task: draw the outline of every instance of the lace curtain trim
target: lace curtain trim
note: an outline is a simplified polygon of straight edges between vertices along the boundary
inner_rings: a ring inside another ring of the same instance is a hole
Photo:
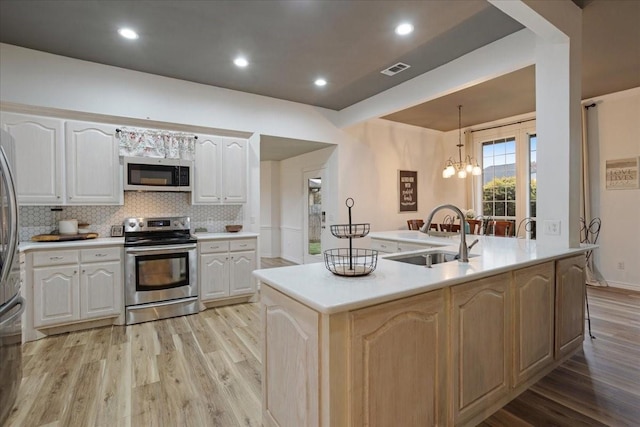
[[[119,152],[120,156],[163,158],[194,160],[195,145],[196,135],[165,131],[157,131],[141,129],[128,129],[123,127],[115,134],[119,141]]]

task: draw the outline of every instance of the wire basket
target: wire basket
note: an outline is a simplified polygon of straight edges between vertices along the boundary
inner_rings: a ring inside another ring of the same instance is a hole
[[[358,238],[365,237],[369,233],[370,229],[370,223],[364,223],[362,224],[343,224],[331,225],[330,228],[332,235],[338,238]]]
[[[362,276],[367,275],[374,271],[377,265],[378,251],[374,250],[354,248],[356,249],[337,248],[324,251],[324,256],[326,268],[334,274],[342,276]]]

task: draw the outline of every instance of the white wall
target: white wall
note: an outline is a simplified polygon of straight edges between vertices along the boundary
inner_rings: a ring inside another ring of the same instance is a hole
[[[323,209],[326,213],[328,225],[332,223],[336,215],[335,196],[337,192],[337,182],[339,178],[338,163],[338,151],[334,146],[280,161],[280,197],[281,257],[285,259],[299,264],[303,263],[303,234],[305,193],[306,188],[303,179],[304,172],[325,168],[325,179],[322,184],[323,204]],[[323,244],[329,240],[325,232],[323,236]],[[325,248],[332,247],[330,243]]]
[[[280,161],[262,161],[260,164],[260,194],[261,198],[260,207],[260,216],[261,220],[260,233],[262,246],[260,256],[265,257],[280,257],[281,253],[281,229],[280,224],[281,220],[280,209]]]
[[[596,266],[611,286],[640,290],[640,189],[628,190],[606,190],[605,179],[605,165],[607,160],[635,157],[640,156],[640,87],[634,89],[605,96],[590,100],[586,103],[596,102],[596,107],[590,108],[587,113],[589,152],[591,168],[592,188],[592,217],[601,217],[602,225],[599,241],[600,248],[594,251]],[[624,263],[624,269],[617,268],[619,263]]]
[[[451,203],[466,209],[466,191],[464,183],[457,179],[444,180],[441,175],[445,159],[454,154],[457,132],[446,133],[398,123],[381,119],[374,119],[347,128],[346,132],[351,136],[351,140],[340,145],[340,198],[338,202],[339,219],[346,222],[348,213],[343,201],[350,196],[356,201],[353,210],[354,222],[369,222],[373,231],[407,229],[407,219],[425,219],[434,207],[443,203]],[[418,172],[418,212],[399,213],[399,205],[398,170],[410,170]],[[451,213],[444,211],[438,218]]]

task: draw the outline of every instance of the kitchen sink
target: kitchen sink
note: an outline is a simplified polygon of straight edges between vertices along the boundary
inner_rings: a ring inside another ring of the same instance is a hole
[[[402,255],[395,257],[388,257],[387,259],[394,261],[429,267],[438,264],[453,261],[457,261],[457,252],[439,251],[434,251],[423,253]],[[469,258],[479,256],[477,255],[468,254]]]

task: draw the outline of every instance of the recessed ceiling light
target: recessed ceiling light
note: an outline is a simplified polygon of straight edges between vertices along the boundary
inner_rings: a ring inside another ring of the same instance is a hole
[[[321,87],[326,85],[327,83],[327,81],[326,80],[322,78],[319,78],[315,80],[314,84]]]
[[[401,35],[407,35],[413,32],[414,28],[412,24],[408,23],[403,23],[399,25],[398,25],[395,30],[396,34]]]
[[[127,39],[134,40],[139,38],[138,34],[133,30],[128,28],[120,28],[119,30],[118,28],[118,33],[123,37]]]
[[[244,68],[244,67],[248,66],[248,62],[246,58],[242,57],[236,57],[238,58],[234,59],[234,63],[236,66]]]

